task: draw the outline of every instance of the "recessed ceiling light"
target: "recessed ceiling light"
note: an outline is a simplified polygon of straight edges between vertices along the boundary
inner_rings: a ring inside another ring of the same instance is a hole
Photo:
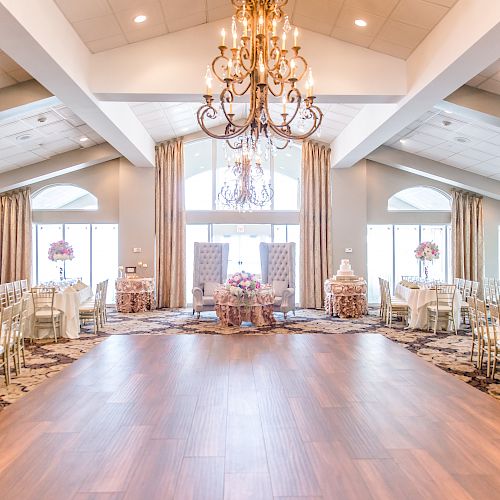
[[[471,141],[472,140],[466,137],[455,137],[454,140],[459,143],[470,143]]]
[[[365,27],[367,26],[367,22],[365,20],[361,19],[356,19],[354,22],[355,25],[359,27]]]
[[[88,137],[82,136],[84,137],[82,137],[78,140],[81,142],[85,142],[89,140]]]
[[[31,139],[32,137],[32,135],[30,134],[23,134],[16,137],[16,140],[21,141],[26,141]]]
[[[147,20],[147,16],[143,15],[138,15],[134,18],[134,22],[140,24],[138,23],[142,23]]]
[[[404,144],[408,141],[405,139],[400,139],[400,141],[398,141],[402,144]]]

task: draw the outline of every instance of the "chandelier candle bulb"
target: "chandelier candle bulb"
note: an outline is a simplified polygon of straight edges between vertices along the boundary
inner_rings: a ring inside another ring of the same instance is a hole
[[[243,20],[243,37],[247,37],[248,29],[248,21],[246,17]]]
[[[277,23],[276,19],[273,19],[272,24],[272,35],[273,37],[276,36],[276,31]]]
[[[299,29],[295,28],[294,33],[294,47],[298,47],[298,30]]]
[[[225,28],[222,28],[221,33],[221,46],[224,47],[225,47],[225,41],[226,33]]]
[[[282,50],[286,50],[286,33],[287,32],[283,31],[282,38]]]

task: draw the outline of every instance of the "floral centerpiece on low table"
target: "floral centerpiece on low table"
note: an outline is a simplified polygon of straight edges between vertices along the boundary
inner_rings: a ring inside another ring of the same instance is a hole
[[[254,274],[243,271],[236,273],[229,277],[227,281],[227,285],[231,293],[237,296],[250,297],[254,295],[261,287],[260,281],[256,278]]]
[[[429,276],[429,264],[440,257],[440,253],[438,245],[432,241],[426,241],[420,243],[418,247],[415,250],[415,257],[419,260],[424,264],[425,276],[427,280]]]
[[[64,240],[60,240],[52,243],[49,247],[48,254],[48,258],[52,261],[58,263],[60,278],[61,282],[64,278],[64,268],[63,261],[74,260],[74,252],[72,246]]]

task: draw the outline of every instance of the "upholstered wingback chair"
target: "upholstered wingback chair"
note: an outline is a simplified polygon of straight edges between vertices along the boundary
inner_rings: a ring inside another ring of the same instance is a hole
[[[274,306],[274,310],[283,313],[285,320],[288,312],[293,311],[295,315],[295,243],[260,243],[261,270],[263,282],[272,285],[276,297]]]
[[[194,255],[193,292],[193,314],[196,312],[199,318],[201,312],[215,309],[213,294],[215,288],[226,281],[227,275],[229,243],[194,243],[194,244]]]

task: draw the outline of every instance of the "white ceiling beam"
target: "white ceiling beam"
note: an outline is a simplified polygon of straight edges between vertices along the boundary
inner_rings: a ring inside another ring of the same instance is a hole
[[[500,200],[500,181],[473,173],[407,152],[381,145],[378,149],[367,155],[368,159],[394,168],[441,182],[457,188],[463,189],[478,193],[488,197]]]
[[[223,26],[230,27],[230,18],[173,33],[95,54],[90,60],[92,76],[91,88],[100,100],[134,102],[201,102],[201,97],[204,92],[204,78],[206,67],[218,53],[219,33]],[[319,102],[384,103],[397,101],[407,92],[405,61],[323,35],[305,30],[300,31],[301,53],[307,60],[314,73],[315,91]]]
[[[52,0],[0,0],[0,47],[45,87],[67,105],[84,121],[108,142],[118,150],[136,166],[154,166],[154,141],[126,103],[100,103],[93,94],[89,86],[89,77],[91,55],[72,27]]]
[[[52,178],[114,159],[121,157],[121,154],[108,144],[104,143],[99,145],[67,152],[57,155],[47,160],[20,168],[13,169],[0,174],[0,192],[8,191],[33,184],[48,179]]]
[[[500,96],[484,90],[464,85],[458,89],[441,102],[434,106],[438,109],[452,113],[472,121],[486,123],[500,128]]]
[[[488,0],[460,0],[412,54],[407,62],[408,94],[396,104],[366,105],[332,144],[332,166],[337,168],[350,167],[381,145],[463,84],[495,61],[499,57],[500,37],[500,2]]]

